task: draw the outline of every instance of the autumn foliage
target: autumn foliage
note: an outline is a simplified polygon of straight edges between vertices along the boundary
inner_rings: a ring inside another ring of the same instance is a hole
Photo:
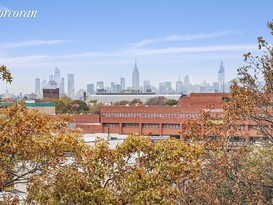
[[[45,170],[52,169],[66,159],[67,157],[65,153],[69,153],[76,156],[82,148],[84,144],[79,131],[75,130],[71,130],[67,128],[70,117],[66,116],[61,117],[56,121],[52,121],[46,116],[40,113],[36,110],[27,109],[24,105],[19,103],[20,104],[5,105],[0,108],[0,160],[0,190],[5,191],[13,188],[17,184],[28,184],[31,176],[39,175],[43,173]]]
[[[1,65],[0,68],[0,80],[7,81],[5,82],[11,83],[13,78],[12,78],[11,74],[7,68],[5,67],[7,66]]]

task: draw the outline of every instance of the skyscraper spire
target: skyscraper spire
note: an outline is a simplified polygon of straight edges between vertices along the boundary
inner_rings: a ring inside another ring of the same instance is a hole
[[[60,71],[56,66],[54,76],[53,75],[54,79],[52,80],[56,81],[57,85],[57,87],[61,88],[60,87],[61,78],[60,75]]]
[[[132,76],[132,88],[135,89],[139,89],[139,72],[137,66],[137,62],[135,58],[135,65]]]
[[[177,82],[176,83],[176,93],[179,94],[183,93],[183,86],[182,82],[180,78],[180,74],[179,73],[179,78]]]
[[[223,65],[223,61],[220,61],[220,64],[218,74],[219,91],[220,92],[225,92],[225,69]]]
[[[135,69],[137,69],[137,61],[135,57]]]

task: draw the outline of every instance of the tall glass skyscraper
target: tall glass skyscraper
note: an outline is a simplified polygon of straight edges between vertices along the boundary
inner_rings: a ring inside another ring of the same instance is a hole
[[[125,78],[124,77],[120,77],[120,82],[121,90],[125,90]]]
[[[60,88],[61,79],[60,75],[60,71],[56,66],[54,76],[54,80],[57,84],[58,85],[56,86]]]
[[[143,91],[146,92],[151,92],[151,85],[149,80],[144,80],[143,83]]]
[[[187,74],[184,78],[184,79],[183,83],[184,81],[183,92],[184,94],[188,94],[189,92],[190,86],[190,82],[189,77]]]
[[[94,84],[87,84],[87,94],[88,96],[94,94]]]
[[[137,63],[135,60],[135,66],[133,71],[132,80],[132,88],[135,89],[139,89],[139,80],[140,82],[139,77],[139,72],[137,67]]]
[[[35,93],[39,99],[41,96],[41,87],[40,78],[36,78],[35,81]]]
[[[63,96],[65,95],[65,81],[64,77],[61,78],[60,87],[60,95]]]
[[[219,91],[220,92],[225,92],[225,70],[223,66],[223,62],[221,60],[221,63],[219,67],[218,75]]]
[[[75,93],[74,82],[74,74],[68,74],[68,81],[67,79],[68,85],[68,91],[67,93],[68,97],[73,98],[75,97]]]
[[[181,80],[180,81],[180,76],[179,74],[179,78],[177,82],[176,83],[176,93],[178,94],[182,94],[183,92],[183,84]]]

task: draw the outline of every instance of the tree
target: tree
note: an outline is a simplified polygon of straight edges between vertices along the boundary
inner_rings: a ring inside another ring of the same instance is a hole
[[[64,101],[63,101],[59,99],[57,100],[52,101],[56,104],[55,108],[56,110],[55,109],[56,114],[63,114],[67,113],[67,106]]]
[[[67,114],[69,112],[68,109],[68,104],[72,102],[72,99],[66,96],[64,96],[58,99],[36,99],[36,102],[51,102],[55,103],[56,114]]]
[[[185,143],[175,140],[170,139],[158,141],[152,143],[150,138],[138,136],[130,136],[121,144],[114,149],[110,149],[107,142],[103,140],[98,140],[93,147],[86,147],[84,154],[80,158],[76,158],[72,163],[57,167],[53,170],[42,175],[36,175],[33,177],[29,187],[28,202],[35,200],[38,204],[121,204],[178,204],[180,199],[178,198],[179,190],[187,184],[187,181],[194,181],[198,179],[198,175],[200,168],[204,150],[202,145]],[[131,159],[136,159],[136,163],[128,164]]]
[[[58,99],[53,100],[54,103],[56,103],[56,114],[64,114],[68,113],[68,106],[70,102],[71,104],[72,100],[72,99],[66,96],[64,96]]]
[[[63,116],[52,122],[46,115],[40,113],[36,110],[27,109],[23,104],[12,104],[0,108],[0,191],[8,190],[17,184],[28,184],[30,178],[36,175],[40,175],[49,170],[53,169],[61,163],[66,161],[68,157],[65,153],[70,153],[71,156],[78,156],[84,144],[81,134],[78,130],[72,130],[67,128],[68,123],[70,120],[70,116]]]
[[[140,105],[144,103],[139,99],[133,99],[130,103],[130,105]]]
[[[232,82],[230,95],[223,104],[224,112],[218,115],[210,111],[211,107],[201,113],[201,118],[183,122],[184,136],[193,141],[202,141],[206,149],[206,158],[200,171],[200,180],[193,182],[189,182],[183,199],[185,204],[273,204],[273,184],[272,157],[273,159],[272,144],[272,92],[273,78],[272,61],[273,53],[272,46],[267,43],[262,37],[258,37],[258,48],[263,52],[261,56],[252,56],[250,52],[244,56],[247,65],[238,70],[238,79]],[[253,146],[234,145],[232,140],[235,138],[241,139],[245,142],[249,134],[248,129],[248,125],[254,125],[261,135],[267,139],[268,143],[260,148]],[[273,27],[272,22],[268,22],[268,26],[273,34]],[[265,82],[264,85],[260,83],[261,79]]]
[[[166,99],[164,103],[164,105],[171,106],[177,105],[178,101],[174,99]]]
[[[17,184],[23,184],[27,185],[33,176],[43,174],[43,172],[49,169],[54,169],[54,167],[62,162],[67,161],[68,157],[66,153],[73,157],[79,156],[81,151],[85,145],[80,132],[77,130],[71,130],[66,127],[71,120],[69,116],[60,116],[57,121],[52,121],[45,115],[40,113],[36,110],[28,109],[21,103],[13,104],[8,104],[0,106],[0,189],[3,199],[0,204],[19,204],[18,196],[14,195],[4,194],[3,193],[12,189]],[[0,69],[1,79],[10,83],[12,79],[11,75],[5,66],[1,66]]]
[[[1,67],[0,65],[0,80],[7,81],[5,82],[11,83],[13,79],[11,75],[11,74],[6,67],[7,66],[2,65]]]
[[[244,55],[244,59],[247,65],[242,67],[238,69],[238,79],[233,81],[231,87],[231,97],[228,106],[229,114],[228,112],[229,120],[244,120],[247,127],[250,123],[251,124],[255,125],[255,129],[261,133],[267,139],[267,143],[273,146],[273,97],[272,93],[273,89],[273,46],[266,42],[262,37],[258,37],[258,49],[262,52],[262,56],[253,56],[250,52]],[[273,34],[273,22],[268,22],[268,27],[271,31],[272,36]]]
[[[117,106],[125,106],[130,104],[130,101],[126,100],[122,100],[122,101],[115,102],[114,105]]]
[[[69,104],[68,102],[67,108],[69,113],[77,114],[86,113],[90,110],[89,109],[87,105],[84,101],[78,100],[75,100],[71,101]]]
[[[68,105],[72,100],[72,99],[66,96],[62,96],[62,97],[58,99],[63,102],[64,102],[65,105]]]
[[[139,99],[134,99],[131,101],[125,100],[119,101],[114,103],[115,106],[133,106],[143,104],[143,102]]]
[[[95,104],[90,104],[89,107],[89,112],[92,114],[100,114],[100,109],[103,104],[101,103],[93,103]]]
[[[157,96],[159,97],[154,97],[147,99],[148,100],[144,103],[147,105],[153,106],[160,105],[164,105],[164,103],[166,99],[164,96]]]

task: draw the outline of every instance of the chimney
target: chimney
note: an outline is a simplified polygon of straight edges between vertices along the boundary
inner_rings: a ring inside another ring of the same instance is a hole
[[[83,93],[84,97],[83,95],[84,101],[86,101],[86,92]]]

